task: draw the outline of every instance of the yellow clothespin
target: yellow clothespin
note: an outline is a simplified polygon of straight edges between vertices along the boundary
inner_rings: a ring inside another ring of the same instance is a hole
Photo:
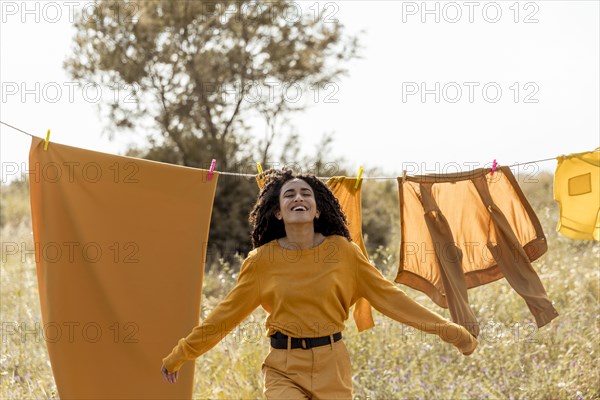
[[[359,168],[358,176],[356,182],[355,187],[353,188],[357,189],[360,181],[361,181],[362,177],[363,170],[363,166],[361,165]]]
[[[256,180],[259,187],[261,190],[265,183],[265,178],[263,175],[262,177],[263,171],[261,164],[258,162],[255,164],[257,165],[258,175],[256,176]]]
[[[44,147],[44,151],[47,151],[47,149],[49,141],[50,133],[50,129],[48,129],[45,140]]]

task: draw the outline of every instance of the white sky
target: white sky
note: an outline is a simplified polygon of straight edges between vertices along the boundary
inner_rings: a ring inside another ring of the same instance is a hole
[[[545,1],[525,2],[505,1],[446,2],[428,1],[425,7],[438,13],[423,14],[424,2],[394,1],[357,1],[315,2],[300,3],[306,13],[311,6],[328,7],[331,16],[345,24],[349,33],[365,29],[363,59],[348,64],[350,74],[339,82],[337,92],[323,88],[321,99],[306,112],[292,117],[296,131],[302,134],[303,152],[313,151],[323,132],[335,132],[334,157],[342,155],[356,168],[378,166],[388,176],[400,175],[404,167],[411,173],[454,172],[457,168],[466,169],[490,165],[494,158],[502,165],[538,160],[572,152],[591,150],[599,146],[600,74],[599,1]],[[2,82],[0,120],[41,137],[51,128],[51,141],[108,153],[123,154],[127,143],[142,139],[132,135],[112,141],[100,134],[103,126],[96,104],[79,89],[75,88],[73,99],[69,98],[70,78],[62,68],[63,61],[69,53],[74,32],[69,14],[70,5],[85,2],[35,2],[1,1],[0,78]],[[24,174],[31,139],[27,136],[0,124],[2,181],[12,180],[14,167]],[[537,165],[540,170],[554,171],[556,162],[550,161]],[[260,139],[264,134],[264,127],[257,125],[253,133]],[[420,93],[422,83],[431,92],[422,101]],[[435,101],[435,83],[439,83],[439,103]],[[324,95],[329,95],[338,103],[324,102]],[[458,88],[462,90],[462,96],[454,103]],[[498,86],[503,93],[493,102]],[[57,87],[63,94],[55,101]],[[473,88],[472,103],[469,98],[469,87]],[[453,24],[458,11],[461,17]],[[410,95],[409,89],[420,91]]]

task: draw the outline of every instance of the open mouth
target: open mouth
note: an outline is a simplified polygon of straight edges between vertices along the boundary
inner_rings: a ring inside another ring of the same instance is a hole
[[[309,210],[304,206],[296,206],[291,209],[291,210],[297,212],[303,212]]]

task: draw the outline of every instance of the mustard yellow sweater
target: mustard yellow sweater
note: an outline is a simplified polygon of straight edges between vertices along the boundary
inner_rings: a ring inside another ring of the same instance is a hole
[[[385,278],[378,269],[371,265],[356,244],[339,235],[330,235],[318,246],[308,250],[290,250],[282,247],[274,240],[249,252],[241,267],[236,286],[230,291],[222,302],[218,304],[200,325],[195,327],[186,338],[182,338],[163,362],[169,372],[177,372],[185,361],[194,359],[211,349],[260,305],[269,313],[265,323],[267,337],[278,331],[293,337],[319,337],[342,331],[345,327],[344,322],[349,316],[349,308],[361,297],[366,298],[375,309],[395,320],[426,332],[439,335],[443,341],[454,344],[464,355],[471,354],[477,346],[477,340],[463,327],[426,308],[413,300],[393,283]]]

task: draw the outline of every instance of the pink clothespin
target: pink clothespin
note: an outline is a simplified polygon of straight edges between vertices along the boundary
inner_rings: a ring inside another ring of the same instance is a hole
[[[493,162],[492,168],[491,170],[491,174],[489,175],[493,175],[496,169],[497,165],[496,159],[494,159]]]
[[[216,162],[216,160],[214,159],[212,159],[211,165],[208,174],[207,179],[209,182],[213,173]]]

